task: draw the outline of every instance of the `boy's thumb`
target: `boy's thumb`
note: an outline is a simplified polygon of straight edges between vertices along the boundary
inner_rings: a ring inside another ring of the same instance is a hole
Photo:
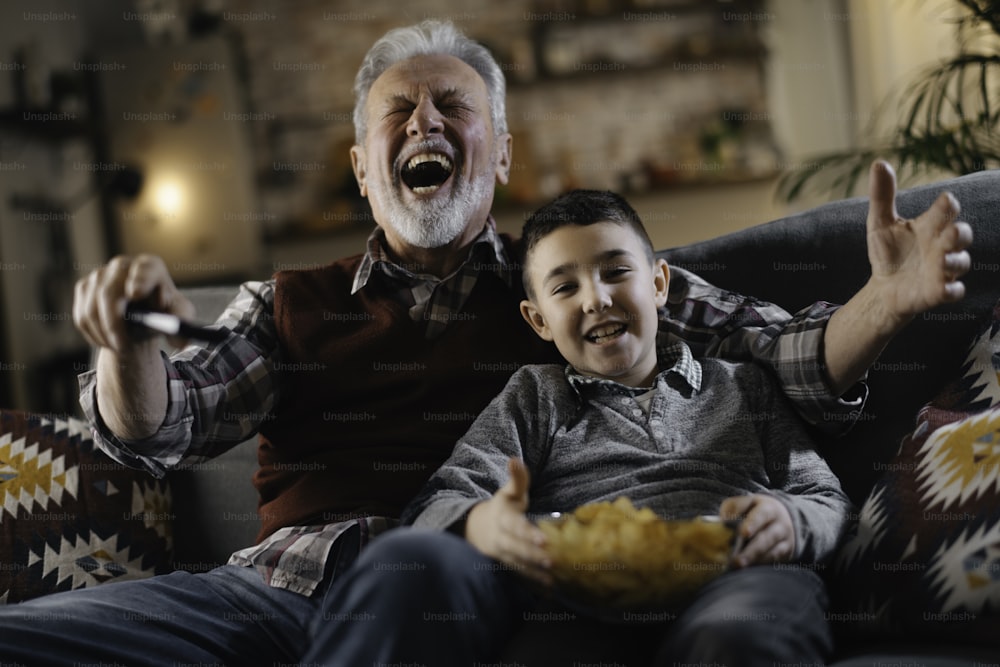
[[[520,459],[514,458],[510,458],[508,462],[508,467],[510,478],[506,484],[508,493],[515,500],[521,502],[526,506],[527,504],[528,491],[530,486],[530,474],[526,466]]]
[[[753,502],[752,496],[736,496],[727,498],[720,503],[719,514],[721,519],[726,520],[741,520],[748,511]]]

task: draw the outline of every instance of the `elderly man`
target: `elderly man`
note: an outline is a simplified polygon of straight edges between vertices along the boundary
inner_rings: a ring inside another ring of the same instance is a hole
[[[535,337],[517,314],[521,294],[517,242],[496,232],[490,213],[495,184],[507,182],[512,147],[505,120],[503,74],[488,52],[447,24],[427,22],[388,33],[368,53],[356,78],[354,173],[378,223],[364,253],[314,270],[281,272],[269,281],[247,283],[214,326],[230,331],[224,342],[163,356],[155,339],[134,335],[122,319],[128,300],[187,317],[191,309],[156,256],[118,257],[78,283],[73,316],[85,338],[100,349],[96,372],[82,378],[82,400],[100,446],[114,458],[158,475],[188,457],[210,457],[258,432],[260,436],[258,487],[262,525],[258,543],[234,554],[229,564],[208,573],[184,573],[49,596],[0,611],[0,655],[10,663],[53,665],[102,661],[129,664],[307,664],[364,665],[412,661],[439,666],[491,652],[472,632],[456,632],[453,624],[397,624],[394,615],[446,612],[462,602],[448,599],[447,577],[476,577],[469,567],[445,573],[414,560],[407,574],[440,597],[417,602],[419,609],[377,606],[386,573],[376,568],[342,574],[370,539],[390,526],[479,412],[521,364],[556,360],[555,351]],[[660,325],[689,342],[696,354],[754,358],[773,367],[804,418],[821,424],[823,414],[855,411],[865,400],[864,373],[886,342],[919,311],[964,295],[959,278],[969,267],[970,227],[955,221],[959,206],[946,194],[915,221],[898,220],[894,206],[895,180],[887,164],[873,165],[869,233],[872,278],[843,308],[819,303],[793,317],[766,303],[728,298],[693,275],[674,269],[669,317]],[[442,562],[459,538],[443,534],[425,544],[427,560]]]

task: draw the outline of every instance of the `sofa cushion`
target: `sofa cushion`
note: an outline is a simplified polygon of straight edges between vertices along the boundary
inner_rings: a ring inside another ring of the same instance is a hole
[[[171,570],[171,539],[172,519],[168,484],[117,464],[93,446],[87,423],[75,419],[63,420],[5,410],[0,412],[0,602],[16,602],[49,593],[150,576]]]
[[[960,375],[918,413],[915,430],[903,439],[896,456],[883,466],[882,474],[862,506],[856,528],[839,551],[835,572],[835,622],[854,631],[965,638],[1000,643],[996,629],[1000,619],[1000,367],[1000,303],[991,324],[972,342]]]

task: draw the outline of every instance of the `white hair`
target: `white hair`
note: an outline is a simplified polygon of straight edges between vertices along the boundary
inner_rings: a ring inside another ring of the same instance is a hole
[[[376,42],[367,53],[357,73],[354,86],[355,100],[353,115],[357,144],[363,145],[366,132],[366,119],[365,108],[370,88],[381,74],[395,64],[419,55],[451,55],[461,60],[474,69],[482,78],[486,86],[494,132],[499,135],[507,132],[505,104],[505,78],[498,64],[486,47],[468,38],[450,22],[426,20],[416,25],[391,30]]]

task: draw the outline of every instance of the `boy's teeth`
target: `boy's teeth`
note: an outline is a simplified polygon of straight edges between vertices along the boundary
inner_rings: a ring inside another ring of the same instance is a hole
[[[592,331],[587,337],[591,340],[597,341],[617,334],[624,330],[624,325],[620,324],[614,324],[601,327]]]

